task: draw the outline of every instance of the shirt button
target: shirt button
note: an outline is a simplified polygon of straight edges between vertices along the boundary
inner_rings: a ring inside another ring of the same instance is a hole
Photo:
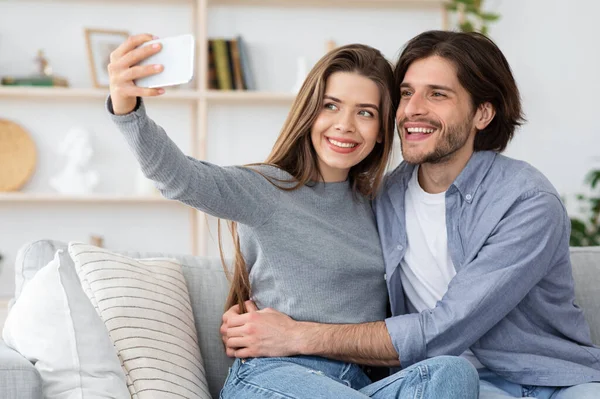
[[[402,245],[398,245],[397,248],[397,250],[401,251],[403,248],[403,246]]]
[[[472,195],[471,194],[467,194],[465,197],[467,201],[470,201],[472,199]]]
[[[387,274],[384,274],[384,280],[387,280]]]

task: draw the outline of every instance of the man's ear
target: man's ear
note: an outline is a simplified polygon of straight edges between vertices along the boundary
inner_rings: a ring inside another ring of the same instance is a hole
[[[478,107],[474,120],[476,129],[480,131],[486,128],[493,119],[495,117],[496,111],[493,105],[489,102],[485,102]]]

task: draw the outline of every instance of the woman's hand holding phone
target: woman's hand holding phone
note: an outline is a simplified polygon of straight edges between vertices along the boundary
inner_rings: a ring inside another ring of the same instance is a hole
[[[156,39],[153,35],[147,34],[132,35],[114,51],[110,56],[110,63],[108,66],[108,72],[110,80],[110,92],[114,114],[119,115],[127,114],[133,111],[137,102],[137,97],[144,97],[157,96],[164,93],[164,89],[160,88],[144,88],[136,86],[133,80],[157,74],[163,70],[164,66],[159,64],[151,65],[136,65],[143,60],[157,53],[161,50],[161,45],[158,43],[151,45],[140,47],[144,43]]]

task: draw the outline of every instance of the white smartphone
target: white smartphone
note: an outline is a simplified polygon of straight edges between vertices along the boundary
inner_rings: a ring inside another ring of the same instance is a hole
[[[189,34],[184,35],[169,37],[162,39],[161,38],[144,43],[141,47],[158,43],[162,44],[162,49],[157,53],[142,61],[137,65],[146,65],[159,64],[164,66],[163,71],[157,74],[135,80],[134,82],[138,87],[151,88],[157,88],[178,85],[188,83],[192,79],[194,74],[195,54],[195,41],[193,35]]]

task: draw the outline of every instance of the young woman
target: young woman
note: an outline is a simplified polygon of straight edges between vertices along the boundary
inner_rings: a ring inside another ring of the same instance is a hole
[[[185,156],[159,127],[146,114],[141,97],[160,95],[163,90],[137,88],[132,80],[159,72],[161,67],[135,65],[160,49],[137,47],[153,37],[149,35],[132,36],[112,54],[109,68],[111,96],[107,104],[115,123],[124,135],[147,177],[153,180],[166,198],[178,200],[209,214],[232,221],[235,247],[234,274],[226,308],[252,298],[259,308],[274,308],[298,320],[332,323],[358,323],[381,320],[386,316],[387,298],[382,255],[370,202],[384,175],[393,140],[395,111],[398,101],[391,64],[376,49],[362,45],[350,45],[339,48],[324,56],[311,71],[300,91],[270,155],[264,163],[238,167],[220,167]],[[236,360],[221,394],[221,398],[302,397],[363,398],[368,396],[358,391],[372,383],[358,365],[313,357]],[[432,365],[433,378],[424,383],[421,373],[412,373],[412,377],[390,379],[373,397],[411,397],[426,384],[434,384],[445,379],[465,365],[458,360],[459,369],[450,363]],[[463,379],[457,383],[461,397],[477,397],[477,378]]]

